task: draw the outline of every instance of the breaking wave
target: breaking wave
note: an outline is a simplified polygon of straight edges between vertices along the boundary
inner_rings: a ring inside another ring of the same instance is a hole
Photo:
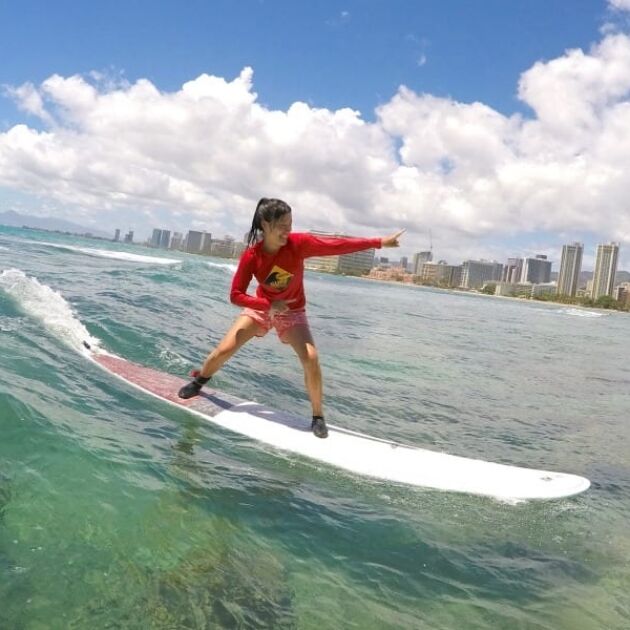
[[[79,247],[60,243],[54,243],[42,241],[27,241],[34,244],[82,253],[87,255],[125,261],[129,262],[168,265],[180,264],[182,261],[177,259],[149,256],[117,251],[92,248]]]
[[[101,341],[92,336],[76,316],[70,304],[56,291],[33,277],[29,277],[22,271],[18,269],[10,269],[0,272],[0,288],[8,294],[26,314],[41,322],[44,326],[64,342],[77,350],[82,351],[84,340],[92,346],[98,346]]]
[[[221,263],[207,262],[206,264],[211,267],[214,268],[222,269],[228,271],[232,273],[236,272],[237,268],[237,265],[233,263]]]

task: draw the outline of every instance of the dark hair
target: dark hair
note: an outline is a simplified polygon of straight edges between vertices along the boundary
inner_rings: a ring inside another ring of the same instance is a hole
[[[247,246],[254,246],[258,241],[262,231],[262,219],[272,224],[285,215],[291,213],[291,207],[285,202],[278,199],[262,198],[259,201],[255,210],[250,231],[248,235]]]

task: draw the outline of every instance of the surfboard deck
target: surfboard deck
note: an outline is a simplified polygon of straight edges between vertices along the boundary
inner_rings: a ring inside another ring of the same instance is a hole
[[[584,491],[591,485],[588,479],[575,475],[520,467],[477,460],[399,444],[330,425],[328,439],[318,439],[310,432],[310,420],[280,411],[205,387],[199,396],[185,400],[178,397],[177,392],[186,381],[175,376],[142,366],[105,352],[86,349],[86,356],[103,369],[134,387],[165,402],[176,406],[227,429],[283,450],[292,452],[361,475],[392,482],[433,489],[487,496],[506,501],[516,501],[538,499],[554,499],[571,496]]]

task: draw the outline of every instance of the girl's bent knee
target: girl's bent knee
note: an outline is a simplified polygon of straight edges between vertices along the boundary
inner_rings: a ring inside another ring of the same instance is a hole
[[[310,352],[310,351],[301,357],[302,362],[305,368],[311,369],[315,369],[319,367],[319,360],[317,351]]]

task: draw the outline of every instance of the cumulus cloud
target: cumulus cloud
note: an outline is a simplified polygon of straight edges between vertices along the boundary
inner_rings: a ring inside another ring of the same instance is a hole
[[[630,11],[630,0],[608,0],[609,5],[614,9],[622,11]]]
[[[107,217],[125,211],[138,229],[162,225],[176,229],[203,226],[220,232],[222,225],[244,233],[257,197],[271,195],[286,198],[296,209],[295,226],[361,233],[379,233],[395,227],[408,227],[408,241],[422,243],[430,227],[445,249],[439,256],[483,255],[482,241],[543,232],[562,234],[591,233],[599,240],[614,239],[630,245],[630,208],[626,202],[630,179],[630,39],[624,34],[609,34],[589,51],[569,50],[559,58],[534,64],[518,80],[518,97],[531,108],[531,116],[505,115],[480,102],[466,103],[414,92],[404,86],[376,111],[376,120],[368,122],[350,108],[333,111],[296,102],[285,111],[268,109],[257,100],[250,67],[231,80],[203,74],[174,92],[163,92],[147,80],[116,85],[78,76],[51,76],[39,86],[29,84],[5,89],[22,110],[41,119],[40,129],[21,123],[0,134],[0,185],[58,201],[61,206],[107,225]],[[166,210],[171,214],[173,225],[163,225]]]

